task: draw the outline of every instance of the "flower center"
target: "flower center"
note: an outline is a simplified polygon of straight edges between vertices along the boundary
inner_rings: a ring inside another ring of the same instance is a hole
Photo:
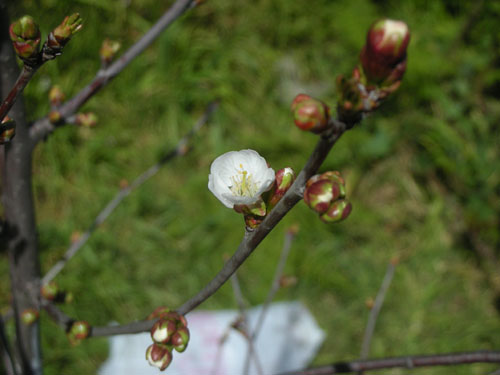
[[[236,176],[231,176],[231,180],[232,184],[229,188],[234,196],[240,196],[253,197],[257,193],[258,189],[257,183],[254,180],[251,174],[244,170],[242,163],[240,165],[241,170],[238,170]]]

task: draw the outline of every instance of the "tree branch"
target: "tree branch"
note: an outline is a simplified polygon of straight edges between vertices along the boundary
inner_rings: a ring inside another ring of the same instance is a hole
[[[360,355],[360,359],[363,360],[368,357],[370,347],[376,324],[377,319],[385,299],[386,294],[392,281],[397,264],[397,260],[395,259],[388,264],[384,278],[377,295],[375,301],[373,308],[371,309],[367,325],[365,331]]]
[[[446,366],[476,363],[500,363],[500,351],[476,351],[474,352],[448,353],[437,355],[407,356],[372,360],[363,360],[348,362],[339,362],[326,366],[292,372],[282,373],[278,375],[319,375],[342,374],[363,371],[397,368],[413,369],[419,367]]]
[[[16,101],[18,97],[23,91],[26,86],[31,79],[38,68],[34,68],[28,67],[25,64],[17,80],[4,101],[2,103],[0,107],[0,122],[6,116]]]
[[[247,231],[236,252],[224,265],[217,275],[197,294],[176,310],[184,316],[211,296],[222,286],[250,255],[260,243],[280,221],[302,198],[305,184],[310,177],[316,173],[334,145],[346,129],[346,124],[331,118],[332,128],[321,137],[306,164],[297,177],[294,183],[283,197],[257,228],[251,232]],[[150,330],[155,322],[146,320],[118,326],[93,327],[90,336],[106,336],[123,334],[138,333]]]
[[[78,109],[94,95],[109,83],[115,77],[134,59],[141,53],[170,25],[188,9],[197,5],[200,1],[192,0],[177,0],[162,16],[142,38],[133,45],[118,59],[113,63],[107,67],[99,70],[93,80],[76,95],[58,108],[61,118],[64,120],[75,114]],[[56,125],[51,123],[47,116],[34,123],[30,130],[30,135],[32,140],[35,144],[45,138],[56,129]]]
[[[210,117],[218,106],[218,102],[212,102],[206,108],[203,114],[192,128],[184,137],[180,139],[176,147],[172,150],[164,154],[157,163],[152,166],[135,179],[130,185],[120,190],[98,215],[85,233],[80,236],[77,241],[71,244],[62,259],[57,262],[46,274],[41,281],[42,286],[49,283],[65,266],[70,259],[80,250],[90,237],[95,230],[105,221],[114,210],[132,191],[140,186],[153,176],[169,161],[178,156],[183,156],[187,151],[187,146],[192,137],[207,123]]]

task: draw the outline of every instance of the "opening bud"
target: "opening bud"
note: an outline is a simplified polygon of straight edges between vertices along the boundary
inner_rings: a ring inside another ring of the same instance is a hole
[[[101,59],[102,64],[105,65],[109,64],[113,59],[116,54],[121,47],[121,45],[119,42],[111,40],[107,38],[103,41],[99,52]]]
[[[351,203],[344,199],[339,199],[341,200],[334,201],[326,212],[320,216],[321,220],[327,223],[332,223],[339,222],[346,219],[352,211],[352,207]]]
[[[172,360],[172,354],[170,350],[164,345],[155,343],[147,348],[146,353],[146,358],[150,365],[156,367],[162,371],[163,371],[168,367]]]
[[[295,179],[295,174],[292,168],[287,167],[277,171],[275,175],[275,183],[272,190],[268,203],[268,210],[271,210],[279,201],[285,194],[292,185]]]
[[[34,323],[38,319],[39,315],[39,311],[33,308],[29,308],[24,310],[21,314],[21,319],[22,323],[26,325],[30,325]]]
[[[300,94],[293,100],[291,108],[293,113],[296,126],[305,131],[310,131],[314,133],[320,133],[327,129],[330,116],[330,109],[326,104],[319,100],[308,96],[304,94]]]
[[[71,326],[68,331],[67,334],[69,340],[72,345],[76,345],[80,343],[80,342],[88,337],[90,332],[90,328],[91,328],[89,323],[85,321],[75,321]]]
[[[10,142],[14,137],[15,135],[15,121],[11,119],[7,116],[6,115],[0,125],[0,145],[6,143]]]
[[[73,14],[65,17],[62,23],[53,30],[49,34],[47,42],[47,46],[53,50],[57,54],[69,41],[74,34],[79,31],[83,27],[82,23],[83,21],[78,13]]]
[[[374,23],[370,28],[367,34],[366,43],[361,52],[360,58],[364,73],[369,81],[375,83],[381,83],[393,75],[400,76],[396,79],[401,79],[405,69],[405,64],[397,68],[398,73],[393,73],[397,66],[406,60],[406,53],[410,38],[410,34],[407,24],[401,21],[387,19],[383,19]],[[392,76],[393,83],[395,78]]]
[[[79,113],[76,115],[75,122],[78,125],[89,128],[91,127],[95,127],[97,124],[98,118],[96,114],[92,112],[87,112],[89,113]]]
[[[159,319],[153,326],[151,330],[151,337],[154,342],[162,344],[165,344],[170,341],[171,337],[176,330],[176,325],[175,321],[171,320]]]
[[[40,31],[38,26],[31,16],[26,15],[11,24],[9,30],[10,37],[17,55],[21,58],[25,59],[34,57],[38,55],[40,44]]]
[[[184,352],[187,347],[189,340],[190,336],[189,331],[186,327],[181,327],[173,334],[171,340],[171,345],[172,343],[174,349],[178,352]]]

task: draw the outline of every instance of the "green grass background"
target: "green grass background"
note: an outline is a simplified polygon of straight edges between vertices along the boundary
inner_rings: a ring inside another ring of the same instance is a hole
[[[233,254],[244,232],[243,219],[219,203],[206,188],[210,162],[225,151],[253,148],[277,169],[287,166],[300,170],[318,138],[295,128],[288,107],[295,94],[303,91],[335,105],[335,76],[349,73],[356,63],[369,25],[382,16],[405,20],[412,30],[407,73],[399,91],[378,111],[342,137],[320,170],[339,170],[346,176],[353,212],[346,222],[329,227],[300,202],[266,239],[238,272],[246,298],[252,306],[264,302],[288,227],[296,223],[299,228],[285,272],[298,278],[298,284],[278,292],[277,300],[300,300],[306,304],[328,336],[313,364],[358,358],[368,311],[364,301],[375,296],[391,257],[402,257],[377,324],[370,357],[500,348],[497,269],[475,253],[479,244],[495,254],[500,247],[500,143],[498,135],[500,84],[500,3],[492,1],[259,0],[210,0],[180,19],[116,79],[82,108],[99,115],[99,125],[93,130],[65,126],[36,149],[33,174],[43,271],[48,270],[67,249],[73,231],[84,231],[117,190],[121,179],[131,180],[151,165],[191,127],[207,103],[218,97],[222,103],[210,124],[199,133],[189,154],[167,165],[159,174],[126,199],[57,278],[60,285],[76,294],[74,303],[63,308],[68,314],[96,325],[142,319],[158,305],[178,306],[201,289],[221,267],[224,254]],[[47,92],[54,83],[60,85],[69,97],[77,93],[99,70],[98,48],[106,36],[130,47],[155,21],[173,1],[19,0],[10,8],[12,18],[31,13],[39,21],[44,35],[66,15],[79,11],[86,25],[56,60],[43,66],[26,90],[26,105],[32,120],[48,113]],[[42,313],[45,374],[92,374],[107,357],[107,339],[91,339],[73,349],[62,331]],[[416,374],[483,374],[494,369],[490,364],[410,371]],[[201,306],[205,309],[236,308],[231,289],[228,284]],[[8,263],[3,253],[0,259],[0,302],[6,307],[9,298]],[[385,374],[409,373],[393,369]]]

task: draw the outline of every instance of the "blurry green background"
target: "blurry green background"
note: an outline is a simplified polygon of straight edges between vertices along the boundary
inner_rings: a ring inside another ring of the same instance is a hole
[[[358,358],[369,310],[365,302],[376,295],[390,259],[398,255],[401,259],[378,321],[370,357],[500,348],[499,293],[500,143],[498,135],[500,84],[500,1],[262,0],[210,0],[180,19],[116,79],[82,108],[99,115],[99,125],[92,130],[65,126],[37,148],[33,171],[43,272],[49,269],[67,249],[73,231],[84,231],[117,190],[121,179],[133,180],[186,133],[210,101],[218,97],[222,102],[210,125],[198,133],[191,153],[167,165],[159,174],[126,199],[56,279],[76,296],[73,304],[62,307],[68,314],[96,325],[142,319],[160,304],[176,308],[205,285],[221,267],[224,255],[234,252],[244,231],[243,219],[216,200],[206,187],[210,164],[216,156],[231,150],[254,148],[276,169],[288,166],[300,170],[318,138],[295,128],[288,108],[293,96],[302,91],[335,105],[335,75],[348,74],[356,63],[368,26],[381,16],[405,20],[412,30],[407,74],[399,91],[374,114],[339,140],[321,170],[339,169],[346,177],[353,211],[347,222],[332,226],[324,225],[302,202],[294,208],[238,271],[246,299],[252,306],[264,302],[288,227],[296,223],[299,228],[285,272],[298,278],[298,284],[278,292],[277,300],[303,300],[328,335],[314,365]],[[157,19],[173,1],[128,0],[18,0],[11,7],[11,18],[31,14],[39,21],[44,35],[70,13],[80,12],[86,25],[65,49],[64,54],[41,69],[26,90],[26,105],[32,120],[48,113],[48,88],[57,83],[71,97],[91,79],[99,68],[98,48],[106,36],[130,47]],[[60,328],[42,314],[45,374],[92,374],[107,357],[107,339],[91,339],[72,349]],[[414,370],[414,374],[483,374],[496,368],[489,365]],[[205,309],[236,308],[232,292],[228,284],[201,307]],[[0,255],[0,306],[8,305],[9,287],[6,255]],[[403,374],[400,369],[385,374]]]

